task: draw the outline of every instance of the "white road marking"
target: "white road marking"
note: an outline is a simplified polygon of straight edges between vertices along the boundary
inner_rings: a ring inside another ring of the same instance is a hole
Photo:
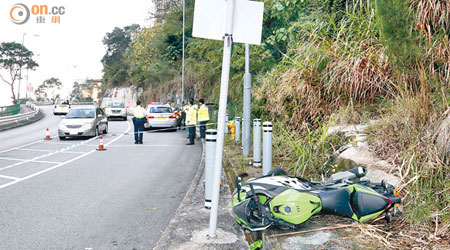
[[[12,177],[13,176],[0,175],[0,178],[10,179],[16,181],[18,181],[22,178]]]
[[[29,148],[31,149],[25,148],[27,149],[18,149],[16,150],[23,151],[27,151],[44,152],[52,152],[55,150],[47,150],[39,149]],[[72,151],[65,151],[63,152],[59,152],[62,153],[67,153],[78,154],[82,154],[86,152]]]
[[[0,189],[6,188],[7,187],[21,182],[28,179],[38,176],[42,174],[58,168],[67,164],[75,161],[91,154],[95,152],[99,152],[94,149],[92,150],[87,152],[83,154],[54,166],[35,173],[22,178],[18,178],[15,180],[11,182],[1,185],[0,184]],[[105,146],[108,146],[113,143],[119,139],[123,137],[123,134],[105,144]],[[127,128],[124,133],[127,133],[131,128],[131,124],[127,121]]]
[[[40,142],[43,142],[43,139],[36,141],[26,144],[16,147],[1,151],[0,150],[0,154],[3,153],[8,152],[14,150],[15,150],[28,146],[36,144]],[[50,138],[56,137],[56,135],[55,135]]]
[[[27,159],[10,158],[6,157],[0,157],[0,160],[8,160],[13,161],[28,162],[43,163],[54,164],[58,164],[62,162],[48,161],[35,160]],[[0,171],[4,169],[8,168],[10,167],[6,167],[4,168],[0,168]]]
[[[44,152],[51,152],[52,150],[35,149],[31,148],[23,149],[21,148],[17,148],[16,150],[23,151],[29,151]]]

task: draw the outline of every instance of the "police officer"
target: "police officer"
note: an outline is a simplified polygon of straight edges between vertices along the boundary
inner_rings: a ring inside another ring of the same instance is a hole
[[[198,109],[197,105],[194,105],[194,100],[192,99],[190,99],[189,104],[190,102],[190,105],[187,111],[186,116],[186,123],[188,127],[189,137],[189,143],[185,144],[188,145],[194,145],[195,133],[195,131],[197,123],[197,109]]]
[[[143,137],[144,123],[146,122],[145,113],[145,109],[141,106],[141,102],[139,99],[136,104],[138,105],[134,108],[134,117],[132,118],[134,126],[135,145],[136,144],[143,144]]]
[[[204,101],[204,99],[199,99],[200,107],[199,105],[198,114],[198,119],[200,126],[200,138],[205,138],[206,126],[206,125],[209,120],[209,113],[208,108]]]

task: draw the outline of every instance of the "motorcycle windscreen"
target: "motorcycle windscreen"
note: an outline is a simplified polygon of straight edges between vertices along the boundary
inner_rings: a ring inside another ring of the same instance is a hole
[[[237,222],[242,226],[252,231],[256,231],[263,230],[269,227],[272,223],[268,220],[260,219],[254,216],[254,211],[250,208],[252,207],[249,203],[252,201],[249,199],[241,200],[241,202],[235,203],[234,202],[232,209],[232,213]]]
[[[313,194],[305,192],[301,192],[291,189],[287,189],[272,199],[269,203],[272,214],[277,218],[281,219],[289,223],[298,225],[308,220],[312,216],[320,212],[321,210],[321,201],[319,197]]]

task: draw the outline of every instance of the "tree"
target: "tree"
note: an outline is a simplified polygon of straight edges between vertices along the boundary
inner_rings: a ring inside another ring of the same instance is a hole
[[[14,90],[14,85],[20,77],[21,68],[25,67],[29,70],[34,70],[38,65],[33,59],[33,52],[30,51],[22,45],[18,43],[14,42],[4,42],[0,44],[0,69],[4,69],[8,71],[10,76],[10,81],[6,80],[0,73],[0,78],[7,84],[10,86],[12,94],[12,99],[14,104],[16,104],[16,98]]]
[[[109,33],[107,33],[103,40],[103,44],[107,47],[107,50],[101,61],[104,67],[104,75],[103,77],[106,82],[116,86],[120,84],[125,82],[129,78],[128,75],[129,65],[125,57],[126,52],[131,42],[137,35],[140,29],[140,25],[134,24],[133,25],[122,28],[115,27],[113,31]]]
[[[57,78],[52,77],[52,78],[46,80],[40,85],[38,87],[35,92],[37,102],[38,101],[49,101],[53,102],[61,96],[58,92],[61,88],[62,84],[60,80]]]
[[[70,99],[73,101],[81,101],[83,97],[82,96],[82,86],[78,82],[74,82],[71,94],[70,95]]]

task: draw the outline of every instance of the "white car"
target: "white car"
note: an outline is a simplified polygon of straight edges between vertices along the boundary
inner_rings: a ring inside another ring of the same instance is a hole
[[[54,106],[54,110],[53,111],[54,115],[66,115],[69,111],[71,107],[69,100],[65,99],[56,99]]]
[[[146,111],[147,123],[143,124],[146,129],[159,128],[172,128],[172,131],[176,131],[177,127],[177,119],[172,108],[168,105],[149,105],[146,107]]]
[[[127,119],[127,110],[123,102],[110,102],[105,109],[106,117],[107,115],[108,120],[111,118],[121,118],[126,121]]]

